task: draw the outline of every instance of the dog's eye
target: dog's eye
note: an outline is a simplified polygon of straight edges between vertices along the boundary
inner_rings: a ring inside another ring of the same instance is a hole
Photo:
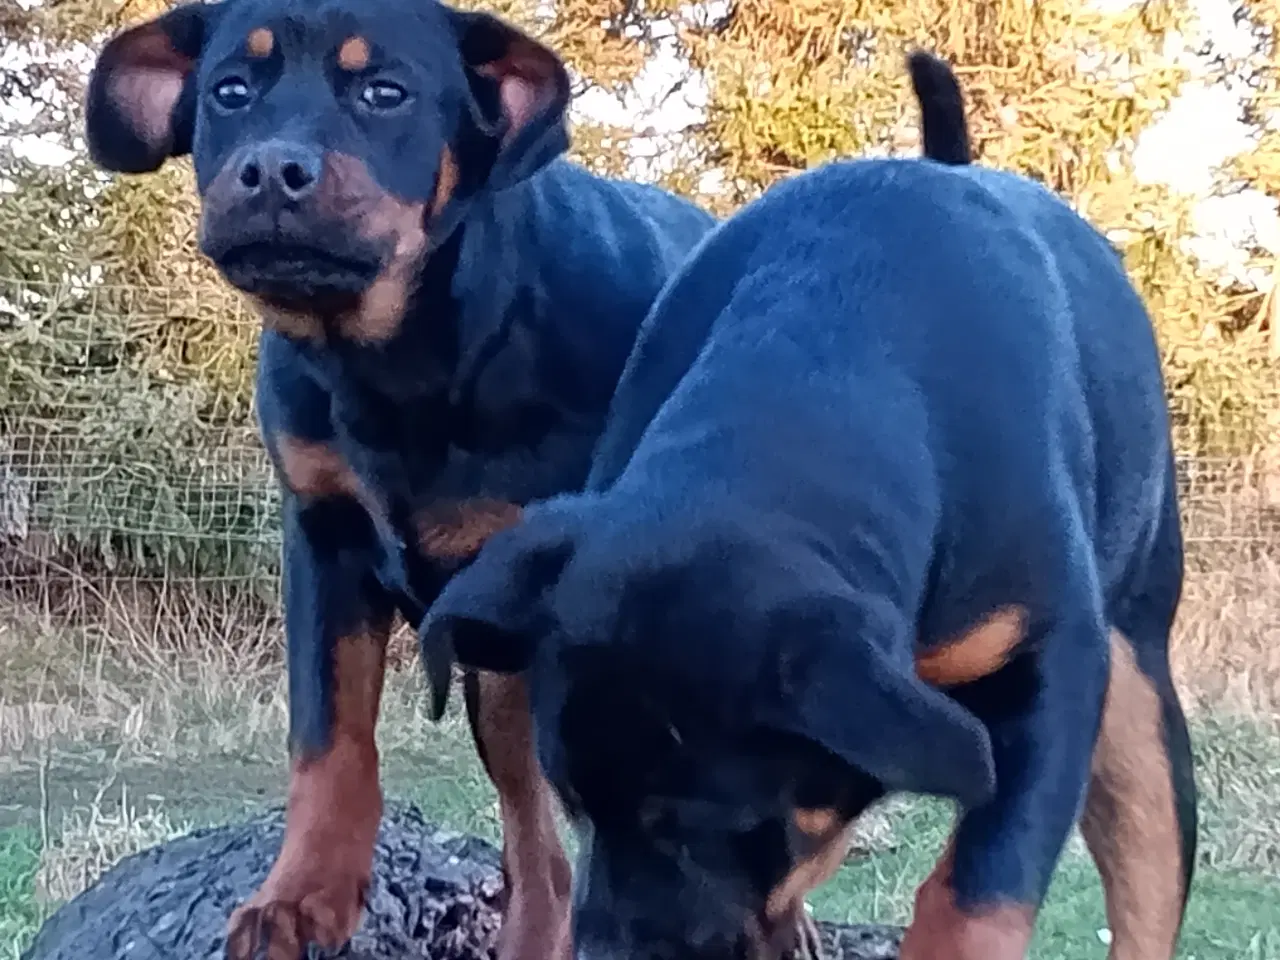
[[[251,98],[249,87],[245,81],[238,77],[229,77],[219,82],[213,89],[213,96],[218,105],[227,110],[234,110],[239,109],[247,105]]]
[[[408,96],[407,92],[401,85],[385,80],[378,80],[367,84],[360,93],[360,99],[366,108],[375,111],[384,111],[393,109],[403,104]]]

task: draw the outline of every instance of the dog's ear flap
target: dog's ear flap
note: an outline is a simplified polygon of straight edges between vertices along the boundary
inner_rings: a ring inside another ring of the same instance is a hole
[[[98,57],[88,81],[85,106],[86,141],[91,158],[101,168],[115,172],[140,173],[156,171],[167,158],[190,154],[195,117],[196,99],[192,77],[213,18],[218,15],[220,6],[196,2],[183,4],[150,21],[125,29],[108,42]]]
[[[535,507],[518,526],[490,537],[472,563],[451,578],[418,628],[422,657],[432,694],[434,720],[443,714],[453,664],[500,673],[519,673],[530,667],[540,638],[546,633],[547,611],[543,596],[556,581],[573,553],[574,541],[560,519],[538,514]]]
[[[918,678],[907,645],[892,641],[905,627],[889,604],[871,598],[822,595],[795,604],[772,623],[775,629],[784,629],[788,639],[778,638],[783,650],[779,704],[782,727],[816,743],[892,791],[900,790],[956,799],[966,810],[990,800],[995,788],[994,760],[988,731],[974,714]],[[906,657],[898,656],[898,647],[907,646]]]
[[[451,11],[464,64],[472,81],[474,120],[482,137],[497,144],[487,181],[493,189],[503,189],[534,174],[569,148],[567,114],[570,98],[570,79],[562,60],[550,49],[508,23],[488,14],[466,11]]]

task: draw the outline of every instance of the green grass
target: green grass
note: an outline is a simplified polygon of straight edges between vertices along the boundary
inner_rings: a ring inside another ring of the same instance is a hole
[[[40,849],[39,838],[33,831],[21,828],[0,831],[0,960],[9,960],[18,956],[20,949],[34,933],[43,916],[35,900],[34,878],[39,862]]]
[[[813,897],[814,913],[821,918],[846,922],[871,921],[907,923],[915,888],[931,869],[950,829],[950,813],[944,805],[922,801],[909,804],[895,819],[895,834],[902,839],[895,850],[845,865],[836,877]],[[1194,882],[1179,953],[1181,960],[1277,960],[1280,956],[1280,881],[1254,872],[1229,868],[1208,868],[1201,866]],[[1081,960],[1105,957],[1106,949],[1099,933],[1107,928],[1102,893],[1095,868],[1078,843],[1071,844],[1061,860],[1045,905],[1039,916],[1030,960]]]
[[[6,670],[0,680],[0,724],[8,717],[7,742],[0,754],[0,960],[15,960],[46,912],[35,890],[73,891],[80,878],[186,827],[235,820],[263,805],[282,802],[286,780],[284,690],[278,665],[268,660],[243,666],[178,660],[181,671],[159,658],[121,664],[119,649],[76,649],[63,634],[0,631],[0,660],[8,647],[31,660],[30,670]],[[1202,714],[1194,729],[1201,798],[1201,845],[1180,960],[1280,960],[1280,725]],[[416,668],[392,675],[384,696],[380,734],[386,795],[417,804],[430,819],[497,841],[499,825],[494,794],[475,753],[457,696],[446,722],[432,725],[424,716],[424,691]],[[910,915],[915,889],[933,866],[950,828],[949,811],[942,803],[898,802],[886,809],[888,844],[880,854],[848,863],[812,900],[817,916],[830,920],[903,923]],[[1103,903],[1097,874],[1077,839],[1066,850],[1039,922],[1031,960],[1087,960],[1105,957]],[[48,810],[52,839],[42,848],[38,827],[39,810]]]
[[[1246,844],[1247,825],[1233,824],[1230,810],[1210,788],[1204,819],[1209,830],[1188,911],[1180,956],[1184,960],[1280,960],[1280,883],[1259,868],[1233,867],[1229,851],[1250,850],[1249,862],[1269,858],[1274,851],[1259,849],[1260,838]],[[816,914],[825,920],[903,923],[908,918],[914,890],[933,865],[950,827],[949,809],[940,803],[913,801],[896,805],[891,814],[894,842],[890,850],[849,864],[812,898]],[[464,726],[455,718],[415,744],[387,749],[384,760],[389,795],[416,803],[431,819],[497,840],[498,828],[493,793],[479,766]],[[1066,850],[1038,925],[1031,960],[1081,960],[1105,957],[1106,949],[1098,933],[1106,926],[1099,881],[1093,867],[1077,841]],[[14,828],[0,835],[0,960],[17,957],[18,945],[34,932],[40,913],[34,900],[34,873],[39,860],[38,837],[28,828]],[[210,823],[220,818],[214,810],[176,809],[166,802],[168,814]],[[1216,782],[1211,764],[1201,775],[1212,789]],[[1270,752],[1250,755],[1265,768]],[[1235,753],[1246,748],[1233,741],[1221,748]],[[1221,849],[1219,838],[1228,838],[1230,850]],[[260,799],[272,802],[279,797],[269,794]]]

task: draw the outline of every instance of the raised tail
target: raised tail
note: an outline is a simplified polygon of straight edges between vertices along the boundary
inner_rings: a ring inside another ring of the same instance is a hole
[[[963,95],[958,81],[950,65],[938,57],[921,49],[908,54],[907,66],[915,94],[920,105],[924,157],[946,164],[963,165],[971,162],[972,156]]]

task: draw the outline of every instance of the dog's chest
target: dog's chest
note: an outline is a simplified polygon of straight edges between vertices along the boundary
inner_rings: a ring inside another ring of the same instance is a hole
[[[458,415],[444,395],[395,399],[352,385],[331,388],[331,428],[339,456],[353,473],[362,504],[376,532],[379,550],[379,576],[385,585],[425,606],[430,603],[446,577],[477,552],[486,538],[517,521],[520,512],[510,482],[501,468],[503,455],[478,456],[462,450],[452,441]]]
[[[426,360],[416,380],[404,375],[403,365],[386,367],[375,352],[331,349],[311,354],[311,368],[328,396],[332,440],[344,464],[353,472],[363,505],[377,532],[384,583],[424,604],[430,602],[445,578],[477,552],[486,538],[517,521],[521,504],[578,487],[584,480],[600,417],[568,413],[535,389],[457,389]]]

